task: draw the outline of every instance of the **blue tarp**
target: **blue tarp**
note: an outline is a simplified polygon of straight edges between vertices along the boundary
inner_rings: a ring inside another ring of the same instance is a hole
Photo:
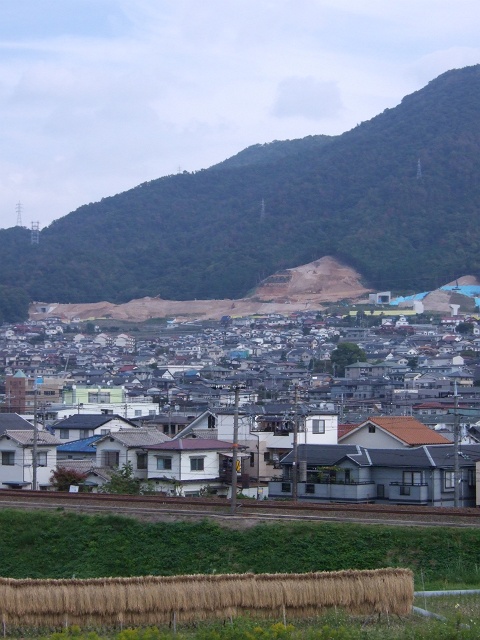
[[[446,285],[439,288],[444,291],[451,291],[456,292],[467,297],[474,298],[476,306],[480,306],[480,285]],[[408,302],[412,302],[418,300],[423,300],[432,291],[428,291],[408,296],[400,296],[391,300],[390,305],[397,306],[401,303]]]

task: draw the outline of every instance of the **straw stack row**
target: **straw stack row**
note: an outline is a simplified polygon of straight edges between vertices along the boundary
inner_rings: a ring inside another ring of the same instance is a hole
[[[247,613],[264,617],[277,617],[285,614],[293,618],[314,616],[331,607],[340,607],[353,614],[385,613],[403,615],[410,612],[413,600],[413,575],[409,569],[380,569],[368,571],[347,571],[301,574],[263,574],[191,575],[168,577],[153,576],[125,578],[45,580],[0,578],[0,615],[4,625],[54,628],[74,624],[82,627],[101,626],[169,624],[174,619],[179,622],[190,622],[213,618],[229,618]]]

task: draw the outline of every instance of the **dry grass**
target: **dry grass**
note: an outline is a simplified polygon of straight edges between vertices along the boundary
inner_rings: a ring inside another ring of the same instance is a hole
[[[366,571],[346,571],[304,574],[280,574],[198,575],[166,577],[113,578],[78,580],[44,580],[0,578],[0,615],[5,626],[54,628],[73,624],[81,626],[157,625],[172,623],[173,617],[180,622],[188,622],[214,618],[226,618],[247,613],[264,617],[288,615],[296,618],[316,615],[331,607],[339,607],[353,614],[385,613],[403,615],[410,613],[413,600],[413,573],[407,569],[382,569]]]

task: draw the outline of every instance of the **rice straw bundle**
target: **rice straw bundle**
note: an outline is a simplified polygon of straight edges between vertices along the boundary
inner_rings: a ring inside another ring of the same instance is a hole
[[[168,624],[174,619],[185,622],[214,618],[227,618],[247,612],[263,617],[280,617],[284,611],[293,617],[315,616],[327,607],[340,607],[351,613],[386,613],[404,615],[411,610],[413,599],[413,575],[409,569],[381,569],[369,571],[347,571],[301,574],[259,574],[199,575],[164,577],[109,578],[80,580],[19,580],[0,578],[0,614],[6,625],[54,628],[68,624],[83,626],[104,626],[159,624]]]

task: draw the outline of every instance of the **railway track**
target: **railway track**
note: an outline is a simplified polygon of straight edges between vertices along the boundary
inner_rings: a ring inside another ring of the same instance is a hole
[[[10,508],[28,510],[62,510],[80,513],[117,514],[152,521],[179,519],[201,519],[210,518],[239,526],[272,520],[280,521],[345,522],[368,524],[384,524],[401,526],[458,527],[480,527],[480,509],[435,508],[426,506],[350,504],[306,504],[266,501],[239,501],[235,515],[230,513],[230,505],[226,500],[197,498],[193,499],[150,496],[130,496],[91,494],[71,494],[67,493],[0,490],[0,509]]]

